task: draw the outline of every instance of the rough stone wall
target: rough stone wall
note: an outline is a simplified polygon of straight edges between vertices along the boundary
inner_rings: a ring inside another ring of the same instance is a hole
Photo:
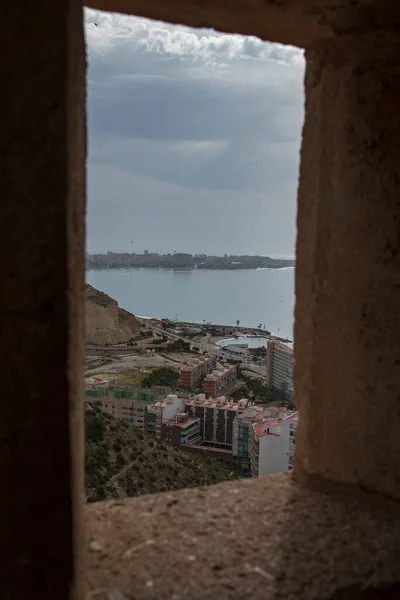
[[[82,6],[78,0],[36,1],[22,0],[2,8],[0,20],[0,60],[2,73],[7,83],[1,93],[0,179],[1,215],[0,223],[1,275],[0,309],[2,398],[7,400],[3,406],[0,423],[0,478],[3,491],[0,502],[0,540],[4,553],[1,597],[13,599],[30,597],[68,599],[74,594],[81,556],[83,527],[81,522],[83,454],[82,443],[84,265],[85,167],[85,67]]]
[[[302,411],[297,437],[295,476],[351,484],[398,498],[400,494],[399,323],[399,146],[399,2],[384,0],[324,1],[258,0],[225,2],[190,0],[88,0],[92,6],[198,26],[258,35],[262,38],[307,47],[306,114],[301,161],[296,278],[295,392]],[[2,483],[0,540],[4,550],[2,594],[5,598],[70,598],[80,569],[82,489],[82,412],[84,293],[85,100],[82,8],[78,0],[22,0],[3,6],[0,22],[0,57],[4,87],[0,96],[0,168],[2,283],[0,310],[2,393],[7,400],[0,421],[0,474]],[[397,546],[382,542],[390,551],[369,568],[367,563],[384,539],[369,517],[365,533],[373,536],[368,546],[362,537],[351,552],[333,558],[330,544],[320,551],[319,542],[344,531],[343,545],[357,539],[358,523],[353,533],[345,524],[339,527],[336,507],[317,530],[314,516],[327,499],[319,499],[315,509],[306,501],[303,514],[313,516],[309,526],[294,536],[292,527],[288,528],[288,548],[302,548],[311,531],[319,533],[301,570],[297,557],[278,579],[285,582],[287,572],[311,573],[310,582],[322,573],[324,594],[327,584],[317,560],[321,557],[333,580],[360,555],[362,560],[356,570],[363,588],[386,580],[379,570],[399,557]],[[147,510],[141,519],[127,506],[128,520],[118,525],[112,517],[98,519],[119,536],[111,554],[118,559],[123,531],[130,551],[142,542],[136,528],[149,522]],[[216,519],[230,535],[223,547],[238,550],[238,539],[247,540],[250,526],[259,527],[256,512],[247,511],[242,536],[219,514]],[[147,599],[148,568],[132,569],[132,562],[122,573],[129,576],[127,597],[141,578]],[[282,535],[275,548],[255,548],[263,567],[282,550]],[[302,526],[297,503],[283,499],[277,505]],[[204,513],[198,535],[215,532],[213,515]],[[194,565],[203,578],[195,589],[200,593],[213,565],[206,562]],[[181,563],[160,544],[150,547],[173,561],[172,569]],[[249,592],[264,591],[264,573]],[[296,582],[286,595],[308,589]],[[163,499],[146,499],[142,502],[160,502],[160,515],[165,508]],[[159,529],[143,535],[145,542],[159,534]],[[201,514],[202,497],[190,514]],[[346,502],[343,511],[350,517],[355,513]],[[272,497],[268,482],[257,482]],[[106,583],[95,581],[96,595]],[[95,566],[97,575],[107,576],[106,570]],[[257,515],[265,514],[265,502],[261,502]],[[218,506],[211,491],[209,506]],[[206,556],[212,546],[206,534]],[[243,563],[243,553],[232,558]],[[226,497],[237,506],[234,494]],[[248,507],[248,489],[243,498]],[[262,541],[274,538],[266,533]]]
[[[131,339],[134,335],[140,331],[140,325],[133,315],[124,310],[119,308],[118,303],[107,295],[97,290],[91,286],[86,285],[86,301],[85,305],[86,315],[86,342],[97,345],[125,343]]]
[[[192,27],[211,28],[221,31],[246,35],[253,35],[266,40],[305,47],[315,40],[330,36],[332,30],[328,20],[319,18],[323,8],[319,0],[232,0],[228,2],[209,0],[154,0],[87,0],[86,5],[92,8],[107,11],[125,13],[173,23],[188,25]],[[337,8],[333,0],[322,4],[332,4]]]
[[[400,159],[400,113],[398,107],[400,88],[399,33],[392,31],[377,31],[317,44],[307,52],[306,96],[306,119],[303,134],[299,196],[296,280],[295,363],[295,392],[301,415],[296,437],[295,474],[309,480],[313,476],[400,498],[400,419],[399,400],[400,378],[400,236],[400,181],[398,170]]]

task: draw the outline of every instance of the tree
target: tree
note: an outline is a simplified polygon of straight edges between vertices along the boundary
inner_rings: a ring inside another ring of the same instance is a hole
[[[142,382],[142,386],[146,387],[150,387],[156,385],[161,385],[173,388],[177,387],[179,379],[179,374],[175,371],[169,368],[165,367],[160,367],[147,376]]]
[[[104,436],[105,428],[104,422],[102,418],[96,415],[91,415],[88,413],[85,420],[85,435],[86,441],[93,442],[98,442],[102,440]]]
[[[240,322],[240,320],[237,320],[236,323],[238,329]]]

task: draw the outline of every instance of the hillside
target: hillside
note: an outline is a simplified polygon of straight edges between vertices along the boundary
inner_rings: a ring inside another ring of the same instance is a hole
[[[85,298],[86,302],[85,311],[85,325],[86,343],[98,345],[112,344],[118,344],[127,342],[136,334],[140,331],[140,324],[133,315],[119,307],[117,302],[106,294],[97,290],[88,284],[86,284]]]
[[[186,453],[149,436],[129,423],[115,420],[112,416],[104,413],[97,406],[87,404],[85,410],[85,444],[86,448],[85,465],[86,500],[90,502],[136,496],[149,493],[175,490],[187,487],[195,487],[209,485],[236,478],[230,466],[212,459]]]

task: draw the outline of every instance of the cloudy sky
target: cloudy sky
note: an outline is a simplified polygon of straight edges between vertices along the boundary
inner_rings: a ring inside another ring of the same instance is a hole
[[[289,256],[294,254],[296,201],[300,136],[303,117],[303,55],[298,48],[266,43],[254,38],[220,34],[210,30],[197,30],[122,15],[86,10],[86,35],[88,51],[88,130],[89,134],[87,248],[89,252],[150,250],[160,252],[186,251],[212,254],[241,253]]]

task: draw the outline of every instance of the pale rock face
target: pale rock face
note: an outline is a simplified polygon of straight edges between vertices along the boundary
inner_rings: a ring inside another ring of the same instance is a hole
[[[86,342],[97,345],[125,343],[131,339],[134,335],[140,331],[140,325],[133,315],[124,310],[119,308],[118,303],[107,295],[99,291],[87,284],[85,295],[86,302],[85,311],[85,328]]]

